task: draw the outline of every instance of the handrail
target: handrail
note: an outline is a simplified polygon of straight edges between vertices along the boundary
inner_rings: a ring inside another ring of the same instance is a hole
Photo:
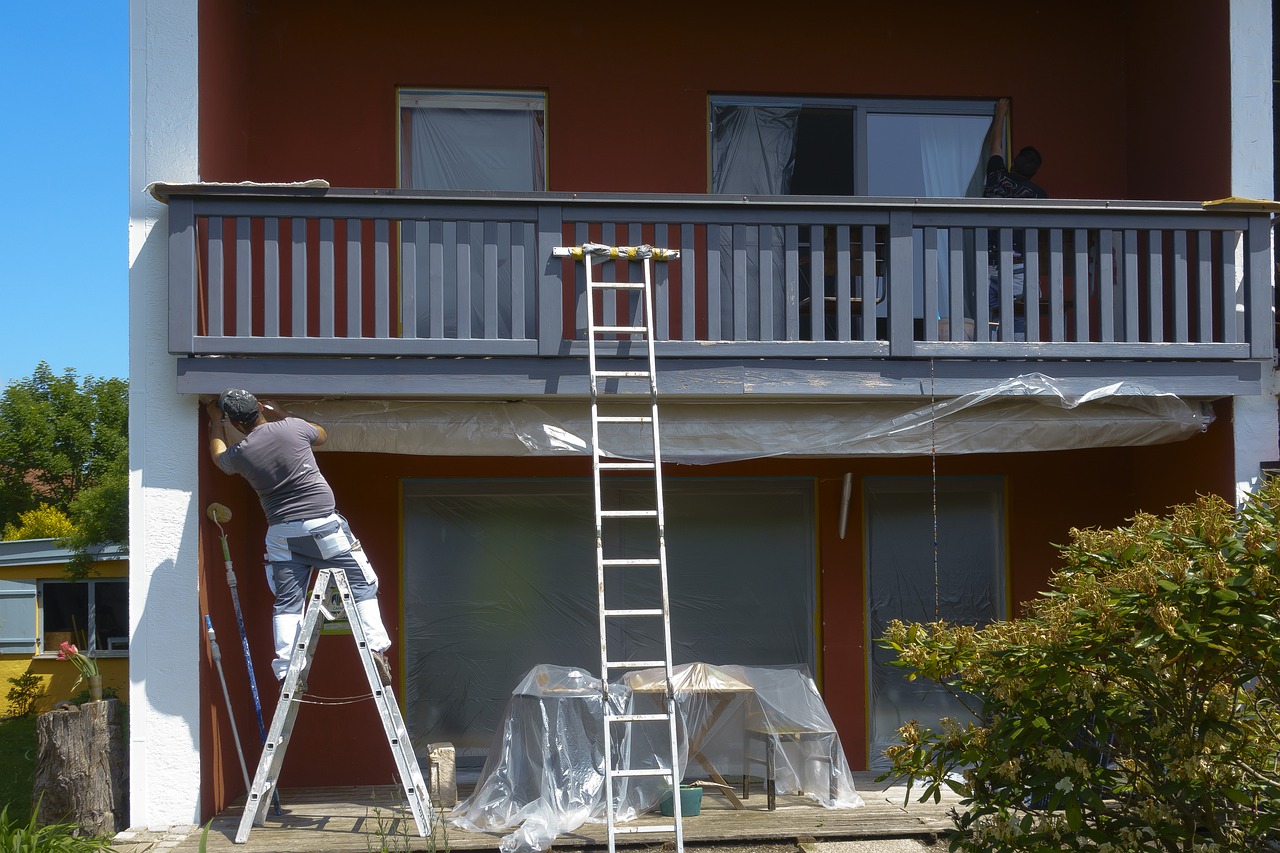
[[[715,357],[1270,359],[1275,354],[1269,212],[1180,202],[512,193],[493,194],[194,184],[159,188],[169,206],[170,352],[187,355],[304,356],[577,356],[585,349],[583,284],[572,264],[552,256],[552,247],[591,242],[678,247],[681,257],[662,267],[655,288],[658,352]],[[621,298],[599,309],[613,316],[634,310]],[[626,356],[629,342],[619,339],[609,351]]]

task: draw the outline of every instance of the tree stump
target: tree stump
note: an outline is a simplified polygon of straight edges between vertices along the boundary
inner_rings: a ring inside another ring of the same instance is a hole
[[[125,797],[127,778],[122,725],[124,712],[118,698],[62,707],[37,717],[38,748],[33,793],[33,808],[40,823],[68,823],[76,825],[87,835],[113,835],[126,826]]]

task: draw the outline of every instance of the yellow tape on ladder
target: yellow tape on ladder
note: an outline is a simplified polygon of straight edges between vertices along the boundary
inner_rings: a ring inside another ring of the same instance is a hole
[[[583,260],[587,255],[626,260],[642,260],[650,258],[665,261],[680,258],[680,250],[654,247],[650,245],[630,246],[610,246],[594,243],[585,243],[580,246],[560,247],[553,248],[553,256],[569,257],[575,260]]]

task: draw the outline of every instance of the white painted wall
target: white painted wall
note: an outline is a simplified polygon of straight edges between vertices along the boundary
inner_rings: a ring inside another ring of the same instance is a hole
[[[1230,0],[1231,105],[1232,138],[1231,159],[1231,195],[1246,198],[1270,198],[1274,191],[1271,0]],[[1235,453],[1235,474],[1238,500],[1258,484],[1261,462],[1280,459],[1275,373],[1273,366],[1264,368],[1264,394],[1259,397],[1234,399],[1233,422]],[[1243,270],[1243,264],[1237,263],[1237,270]]]
[[[143,190],[151,181],[197,181],[197,0],[130,0],[130,179],[129,183],[130,329],[130,826],[156,829],[199,822],[199,644],[202,640],[197,601],[197,418],[197,402],[176,393],[176,362],[167,352],[167,210]]]

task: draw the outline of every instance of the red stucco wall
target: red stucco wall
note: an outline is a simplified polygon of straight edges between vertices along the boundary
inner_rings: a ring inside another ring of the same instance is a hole
[[[1070,527],[1115,526],[1140,511],[1158,512],[1203,493],[1232,494],[1229,407],[1219,406],[1219,417],[1204,435],[1173,445],[1047,453],[942,457],[937,462],[938,476],[997,475],[1007,478],[1009,595],[1013,609],[1036,596],[1059,561],[1054,545],[1068,542]],[[808,476],[816,480],[821,623],[818,627],[824,695],[853,767],[866,766],[865,635],[861,488],[855,483],[847,538],[839,539],[836,521],[844,472],[853,472],[856,479],[880,475],[930,475],[930,459],[796,460],[771,459],[709,467],[672,467],[668,476]],[[442,477],[589,477],[587,459],[445,458],[323,452],[317,456],[338,497],[339,508],[349,519],[382,577],[380,603],[393,638],[392,659],[399,662],[400,479]],[[392,767],[371,702],[331,707],[307,706],[300,712],[281,781],[283,785],[388,784]],[[231,507],[236,516],[227,527],[268,722],[276,701],[271,673],[270,596],[263,581],[261,559],[265,523],[255,497],[243,480],[224,475],[202,458],[201,508],[216,500]],[[253,740],[254,725],[215,528],[205,521],[202,531],[202,593],[218,630],[238,723],[247,743]],[[310,691],[327,697],[361,693],[358,663],[347,638],[324,638],[317,653],[323,662],[310,679]],[[217,781],[205,790],[209,810],[220,809],[239,792],[239,771],[228,741],[216,736],[201,757]],[[215,674],[210,667],[204,680],[206,723],[213,732],[226,727]]]
[[[1078,2],[858,4],[818,1],[789,13],[738,4],[657,2],[646,6],[634,36],[572,4],[489,4],[480,18],[473,6],[415,2],[356,4],[334,0],[245,0],[200,4],[200,171],[210,181],[326,179],[338,187],[396,186],[397,87],[542,89],[547,93],[548,186],[554,191],[705,192],[707,187],[707,95],[717,93],[906,97],[1013,97],[1014,145],[1035,144],[1046,158],[1038,178],[1056,198],[1204,199],[1229,193],[1226,4],[1179,0],[1082,0]],[[999,475],[1007,477],[1010,589],[1015,606],[1042,590],[1072,526],[1117,525],[1138,510],[1156,511],[1208,491],[1231,495],[1230,407],[1220,405],[1219,419],[1204,436],[1164,447],[943,458],[938,475]],[[824,694],[854,767],[866,766],[862,535],[856,523],[842,541],[834,525],[843,474],[929,474],[928,459],[906,460],[773,460],[673,471],[672,476],[808,476],[817,480]],[[441,459],[324,452],[320,463],[383,579],[380,600],[399,660],[399,477],[585,476],[586,460]],[[371,703],[302,709],[281,781],[283,785],[388,784],[392,768]],[[201,510],[215,499],[232,507],[231,542],[268,721],[274,709],[269,596],[262,578],[263,515],[246,483],[215,471],[201,444]],[[241,735],[248,745],[257,738],[215,529],[202,520],[201,600],[215,619]],[[242,788],[215,673],[206,659],[202,753],[205,815],[223,808]],[[334,697],[356,692],[356,660],[348,642],[324,639],[310,690]],[[850,519],[861,518],[860,489],[854,488]]]
[[[1054,197],[1198,199],[1225,195],[1229,189],[1228,74],[1225,5],[1184,0],[1082,0],[1071,4],[1032,2],[1017,5],[937,2],[902,4],[810,3],[786,17],[766,8],[749,12],[738,4],[661,2],[646,5],[639,32],[629,38],[606,16],[594,17],[569,4],[490,4],[482,21],[466,4],[384,3],[358,5],[332,0],[202,3],[200,160],[203,179],[277,181],[325,178],[338,187],[396,186],[396,87],[541,89],[547,93],[548,188],[563,191],[706,192],[707,96],[711,93],[1013,99],[1014,145],[1035,144],[1046,158],[1038,178]]]

